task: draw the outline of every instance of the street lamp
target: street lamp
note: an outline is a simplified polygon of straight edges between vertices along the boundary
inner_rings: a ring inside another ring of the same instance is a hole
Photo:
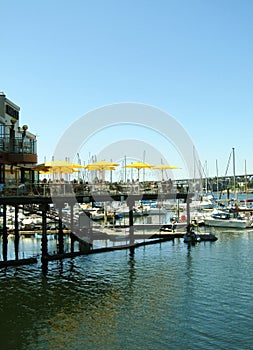
[[[23,128],[22,137],[22,153],[24,153],[24,139],[26,135],[26,130],[27,132],[28,126],[27,125],[23,125],[22,130]]]

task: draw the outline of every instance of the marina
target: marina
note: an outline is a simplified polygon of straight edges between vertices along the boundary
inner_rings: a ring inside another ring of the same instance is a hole
[[[80,215],[78,222],[78,228],[74,219],[74,203],[70,204],[72,198],[68,199],[65,193],[64,197],[54,197],[54,203],[57,203],[58,215],[55,219],[58,223],[57,234],[58,242],[57,251],[53,253],[54,256],[49,257],[48,248],[47,215],[52,216],[49,205],[53,202],[51,197],[24,197],[20,196],[14,197],[1,197],[0,202],[3,208],[2,216],[3,220],[2,237],[2,267],[6,261],[6,265],[10,265],[10,261],[8,261],[8,241],[7,218],[7,207],[14,206],[14,235],[16,260],[21,264],[27,261],[19,258],[19,247],[20,235],[25,232],[19,230],[19,207],[29,203],[29,205],[39,205],[39,212],[41,216],[41,257],[42,265],[57,256],[62,258],[66,255],[68,257],[72,255],[75,256],[80,253],[89,253],[91,249],[95,252],[92,246],[95,235],[99,235],[100,240],[106,239],[105,232],[96,232],[94,228],[90,226],[92,221],[84,212],[84,218]],[[129,208],[129,220],[128,247],[135,248],[135,233],[133,217],[133,211],[134,203],[141,198],[148,199],[153,199],[158,195],[144,194],[132,195],[130,199],[127,195],[117,195],[113,194],[110,198],[115,201],[119,200],[121,201],[125,199]],[[70,217],[67,218],[69,226],[70,247],[70,252],[66,252],[64,245],[64,233],[63,224],[65,220],[63,209],[67,200],[70,207]],[[192,195],[188,193],[184,194],[163,194],[163,199],[175,198],[187,201]],[[103,202],[108,200],[108,195],[103,194],[101,195],[96,195],[96,201]],[[88,194],[85,198],[85,202],[91,203],[95,198]],[[80,203],[84,203],[84,197],[76,197],[76,200]],[[75,251],[75,243],[77,240],[79,244],[79,252]],[[159,225],[154,226],[149,223],[150,227],[158,229]],[[119,238],[121,232],[118,231],[116,236]],[[31,236],[31,230],[27,233]],[[80,223],[80,217],[83,222]],[[144,239],[148,238],[144,235]],[[114,232],[111,229],[111,234]],[[17,263],[15,260],[15,266]],[[147,229],[147,224],[145,228]]]
[[[37,139],[26,124],[20,125],[18,107],[0,92],[0,111],[4,115],[0,147],[0,302],[2,306],[0,310],[1,348],[25,350],[68,349],[159,349],[185,349],[241,348],[251,344],[252,311],[250,307],[252,262],[250,251],[253,230],[252,203],[253,175],[228,177],[205,179],[201,177],[179,180],[167,176],[166,171],[180,169],[177,165],[154,162],[150,164],[140,160],[130,163],[125,155],[123,163],[92,158],[83,166],[79,156],[76,163],[66,158],[37,163]],[[149,179],[145,171],[160,171],[160,177]],[[121,165],[119,181],[113,181],[113,171]],[[233,322],[237,330],[239,321],[242,329],[234,335]],[[194,165],[188,160],[189,169]]]
[[[253,50],[251,45],[253,33],[253,1],[243,1],[88,1],[5,1],[1,1],[0,130],[0,350],[253,350],[253,285],[253,202],[252,113]]]
[[[123,249],[133,250],[139,246],[171,241],[180,238],[186,243],[192,243],[204,241],[214,241],[218,238],[211,232],[210,227],[246,229],[252,228],[252,212],[249,207],[245,214],[248,219],[244,219],[243,208],[240,208],[240,217],[235,209],[233,197],[228,207],[215,209],[220,206],[220,200],[212,199],[197,201],[194,194],[185,191],[177,192],[167,192],[151,191],[147,193],[143,190],[137,193],[96,192],[83,192],[82,195],[77,194],[73,197],[70,191],[60,195],[4,196],[0,197],[2,230],[0,244],[1,242],[0,266],[20,265],[33,262],[41,261],[43,270],[47,270],[49,261],[79,256],[85,254],[91,254]],[[37,239],[41,250],[28,256],[21,248],[20,242],[28,237]],[[57,242],[52,250],[49,244],[50,236]],[[214,215],[215,211],[222,214],[219,221]],[[14,249],[10,254],[10,243],[12,238]],[[239,196],[239,202],[243,202],[245,196]],[[99,213],[99,218],[94,218],[94,213]],[[119,215],[121,207],[125,215]],[[250,204],[251,195],[247,195]],[[49,189],[55,194],[54,188]]]

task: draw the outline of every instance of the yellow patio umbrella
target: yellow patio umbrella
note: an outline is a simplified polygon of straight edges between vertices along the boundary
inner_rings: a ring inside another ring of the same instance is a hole
[[[76,163],[75,163],[64,160],[54,160],[56,161],[51,161],[36,165],[33,170],[39,171],[40,174],[58,174],[62,175],[63,174],[70,174],[76,172],[78,172],[80,168],[84,168],[86,167]]]
[[[174,165],[164,164],[158,164],[160,165],[153,166],[152,169],[159,170],[161,170],[162,174],[162,180],[164,180],[164,178],[163,174],[164,170],[173,169],[180,169],[180,167]]]
[[[33,167],[33,170],[38,171],[40,173],[46,172],[49,171],[50,167],[45,166],[45,163],[41,164],[38,164]]]
[[[91,163],[85,166],[86,169],[91,170],[102,170],[100,171],[107,170],[113,170],[116,168],[114,167],[119,165],[120,164],[111,162],[104,160],[102,160],[97,162]],[[114,169],[112,169],[113,167]]]
[[[129,164],[123,167],[126,168],[133,168],[138,170],[138,179],[140,178],[139,176],[140,174],[140,170],[143,169],[151,169],[153,166],[147,163],[141,162],[136,162],[134,163]]]
[[[79,164],[63,160],[54,160],[56,161],[51,161],[36,165],[34,168],[34,170],[41,171],[46,171],[50,170],[53,172],[63,172],[68,170],[69,169],[75,169],[84,168],[86,167]]]
[[[43,163],[45,167],[56,168],[64,167],[73,168],[85,168],[85,166],[79,165],[81,164],[71,162],[64,160],[54,160],[52,161],[51,161]]]
[[[39,173],[42,174],[58,174],[56,173],[65,174],[69,174],[77,172],[81,171],[80,170],[72,168],[68,168],[68,167],[65,168],[61,167],[60,169],[56,168],[50,168],[43,170],[39,170]]]
[[[111,162],[104,160],[100,160],[102,161],[96,161],[98,162],[91,163],[85,166],[86,169],[93,171],[98,171],[102,174],[107,170],[115,170],[115,167],[119,165],[118,163]]]

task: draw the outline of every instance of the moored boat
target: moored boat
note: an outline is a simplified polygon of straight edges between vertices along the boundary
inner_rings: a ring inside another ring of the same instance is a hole
[[[208,226],[221,227],[235,228],[242,229],[253,227],[253,218],[248,216],[242,216],[238,215],[235,217],[232,216],[231,213],[225,212],[218,212],[210,214],[204,217],[204,224]]]

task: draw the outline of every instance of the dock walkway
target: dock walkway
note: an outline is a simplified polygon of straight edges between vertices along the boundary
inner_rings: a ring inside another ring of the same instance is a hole
[[[110,193],[90,193],[76,194],[73,198],[73,194],[64,193],[53,197],[49,195],[16,195],[8,196],[2,195],[0,198],[0,204],[2,207],[3,220],[2,237],[2,251],[3,261],[0,266],[18,265],[20,263],[26,263],[26,260],[19,260],[18,247],[19,241],[21,234],[31,234],[31,232],[20,231],[19,228],[18,216],[20,208],[29,205],[34,205],[38,207],[42,217],[41,244],[41,257],[42,265],[46,264],[48,260],[72,257],[83,254],[88,254],[116,249],[133,249],[138,246],[156,243],[183,237],[186,232],[160,232],[147,234],[139,233],[139,230],[155,229],[159,230],[162,225],[147,224],[145,225],[135,225],[133,219],[133,209],[136,201],[145,200],[183,200],[187,205],[187,225],[190,223],[190,217],[189,204],[194,193],[170,192],[146,192],[130,194],[128,193],[117,193],[114,191]],[[121,202],[126,200],[129,210],[129,230],[128,237],[117,230],[108,229],[107,233],[102,230],[102,234],[92,229],[83,227],[77,232],[74,228],[74,221],[73,207],[77,203],[109,202],[117,201]],[[50,204],[54,204],[59,212],[57,237],[58,241],[56,254],[50,256],[48,252],[48,237],[47,218],[50,214],[51,207]],[[15,252],[16,258],[13,262],[7,259],[8,253],[8,243],[7,216],[7,206],[13,206],[15,209],[15,220],[13,233],[15,238]],[[127,237],[126,244],[120,244],[113,247],[109,247],[102,249],[92,249],[92,240],[96,238],[101,239],[109,239],[123,242]],[[70,225],[68,232],[64,231],[62,220],[62,210],[67,202],[71,210]],[[64,247],[64,234],[70,234],[71,242],[71,252],[65,252]],[[79,250],[75,251],[74,241],[79,241]],[[208,236],[202,235],[203,240],[208,239]],[[27,263],[31,263],[33,259],[27,259]],[[141,240],[143,242],[135,242]]]

